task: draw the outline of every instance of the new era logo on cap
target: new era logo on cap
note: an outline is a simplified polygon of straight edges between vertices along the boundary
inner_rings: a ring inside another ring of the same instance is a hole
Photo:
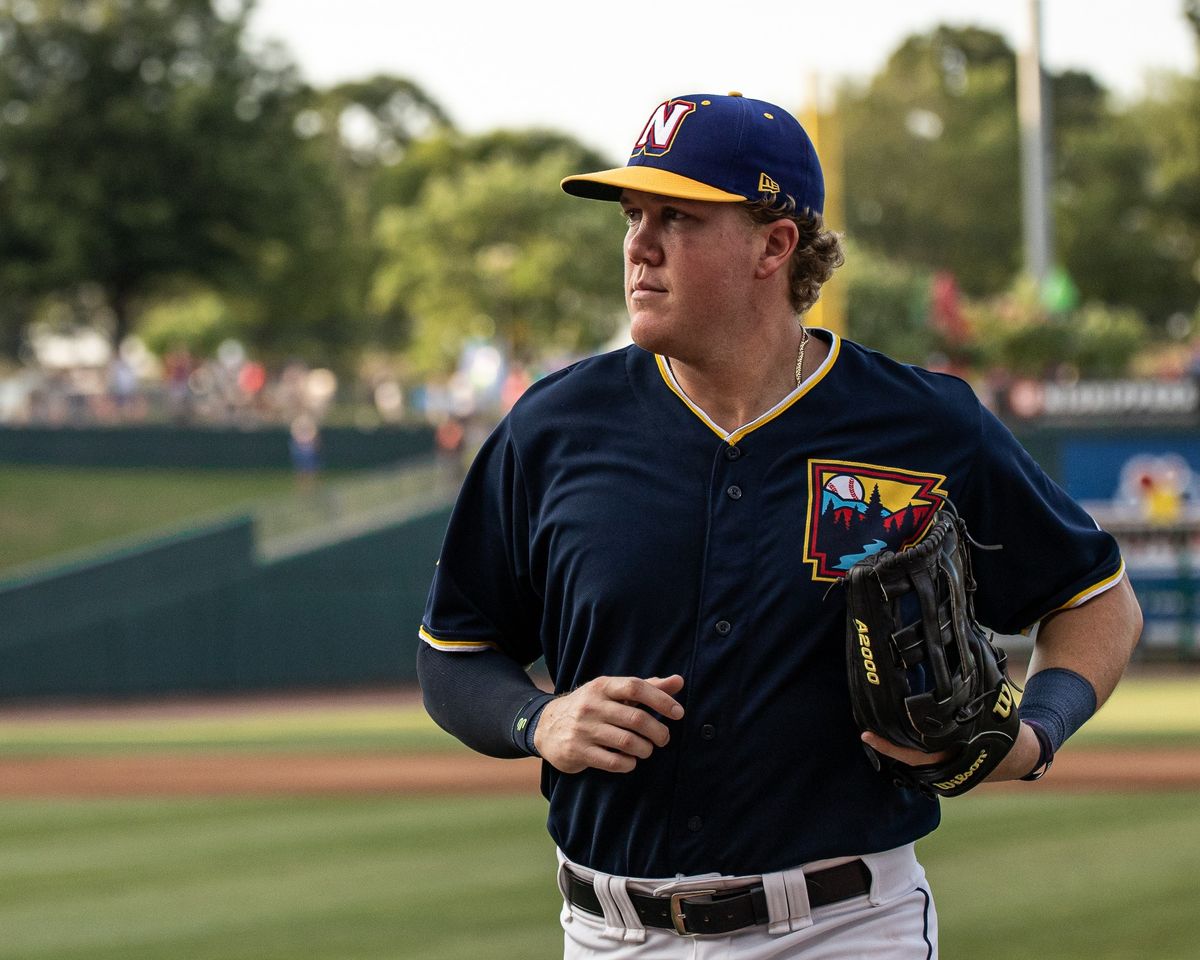
[[[780,190],[779,184],[771,178],[765,173],[760,173],[758,188],[761,193],[770,193],[777,194]]]
[[[576,196],[617,201],[625,188],[679,198],[725,202],[792,196],[798,210],[822,211],[824,196],[823,177],[813,144],[797,120],[780,106],[735,95],[696,94],[672,98],[657,105],[642,127],[626,167],[569,177],[562,181],[562,189]]]

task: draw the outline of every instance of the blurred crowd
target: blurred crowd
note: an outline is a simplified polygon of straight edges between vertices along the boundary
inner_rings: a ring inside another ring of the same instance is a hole
[[[439,442],[449,449],[463,445],[472,423],[494,423],[537,378],[574,360],[563,356],[533,369],[506,359],[502,351],[489,343],[466,345],[457,369],[446,375],[413,382],[403,381],[386,362],[376,362],[351,378],[295,359],[273,366],[253,357],[238,341],[225,341],[208,357],[179,346],[157,357],[133,337],[115,351],[101,337],[84,333],[62,342],[42,341],[24,357],[21,365],[0,369],[0,426],[81,426],[160,423],[252,429],[259,426],[286,425],[301,439],[327,421],[368,428],[404,422],[427,422],[438,428]]]
[[[101,364],[84,363],[64,365],[29,362],[0,379],[0,423],[17,425],[76,426],[151,423],[226,425],[246,427],[291,422],[302,414],[323,415],[337,392],[337,378],[331,371],[311,368],[300,362],[290,362],[272,375],[263,364],[246,356],[243,349],[230,347],[214,357],[199,357],[184,349],[171,352],[153,364],[138,361],[126,351],[116,352]]]
[[[134,337],[115,350],[97,333],[82,332],[70,338],[44,338],[24,356],[20,365],[0,366],[0,425],[79,426],[147,423],[252,428],[264,426],[297,426],[302,434],[312,429],[306,421],[372,428],[405,422],[433,424],[443,447],[474,446],[467,434],[475,423],[489,427],[507,412],[532,382],[578,359],[567,355],[545,358],[537,366],[513,361],[491,342],[465,344],[455,371],[421,379],[403,376],[386,359],[376,359],[349,376],[296,359],[273,365],[256,358],[239,342],[228,339],[207,357],[181,346],[156,356]],[[999,367],[978,375],[940,355],[927,357],[926,367],[965,377],[993,412],[1023,420],[1054,412],[1049,401],[1084,385],[1066,364],[1054,375],[1038,379],[1015,377]],[[1135,376],[1143,384],[1182,384],[1200,385],[1200,341],[1181,344]],[[1093,384],[1076,399],[1096,401],[1101,388]],[[1128,384],[1113,382],[1109,391],[1129,393]],[[1181,395],[1175,405],[1196,403]],[[604,348],[623,345],[615,340]]]

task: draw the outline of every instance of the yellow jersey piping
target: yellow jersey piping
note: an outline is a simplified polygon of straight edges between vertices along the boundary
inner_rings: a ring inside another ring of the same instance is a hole
[[[1125,564],[1122,558],[1119,569],[1112,575],[1078,593],[1069,600],[1055,609],[1052,613],[1076,607],[1106,591],[1117,584],[1125,574]]]
[[[419,637],[434,648],[447,652],[479,652],[489,649],[498,649],[496,644],[485,641],[464,641],[446,640],[435,637],[422,625],[419,629]]]
[[[840,352],[841,341],[837,334],[830,332],[832,340],[829,352],[822,364],[777,405],[751,422],[740,427],[731,433],[727,433],[687,396],[677,382],[666,358],[656,354],[655,358],[660,374],[670,390],[711,430],[719,437],[731,445],[736,444],[747,435],[781,415],[810,391],[829,373]]]

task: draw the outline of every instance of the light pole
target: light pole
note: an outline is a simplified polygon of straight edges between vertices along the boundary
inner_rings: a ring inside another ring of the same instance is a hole
[[[1021,170],[1025,263],[1026,271],[1036,282],[1040,296],[1044,291],[1053,264],[1053,225],[1050,206],[1050,185],[1049,176],[1051,149],[1048,133],[1050,126],[1050,111],[1046,95],[1041,53],[1041,0],[1027,0],[1028,41],[1018,59],[1018,112],[1021,140]]]

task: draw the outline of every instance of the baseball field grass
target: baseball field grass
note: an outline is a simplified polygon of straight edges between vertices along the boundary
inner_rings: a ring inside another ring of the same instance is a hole
[[[168,718],[148,715],[99,719],[89,714],[61,720],[45,713],[17,722],[0,722],[0,756],[109,756],[163,752],[180,753],[257,753],[338,754],[385,751],[410,754],[467,750],[460,743],[436,727],[420,705],[412,702],[393,706],[343,707],[335,704],[298,709],[290,706],[268,707],[225,715],[207,715],[202,711]]]
[[[5,465],[0,472],[0,542],[6,546],[0,556],[0,577],[22,565],[67,552],[91,547],[106,541],[159,530],[197,516],[290,491],[296,483],[290,470],[111,469]]]
[[[278,960],[419,957],[424,958],[549,956],[554,944],[553,851],[544,835],[536,798],[387,798],[41,802],[0,804],[0,957],[54,960]]]
[[[532,790],[524,794],[403,796],[390,794],[190,796],[0,799],[0,960],[452,960],[553,958],[560,955],[553,847],[544,830],[545,804]],[[1192,959],[1200,936],[1194,893],[1200,826],[1197,791],[1067,793],[1039,784],[1013,792],[988,788],[943,804],[944,826],[920,844],[939,908],[943,958],[1018,956],[1049,960]],[[373,697],[353,708],[331,697],[308,702],[268,701],[253,710],[190,711],[177,704],[157,713],[120,712],[109,719],[79,707],[64,712],[0,710],[0,757],[141,757],[178,754],[391,752],[414,757],[462,750],[436,730],[411,698],[391,704]],[[1200,677],[1132,676],[1072,749],[1112,743],[1200,743]]]
[[[971,796],[943,804],[944,826],[917,846],[931,879],[941,919],[943,957],[972,958],[995,956],[999,944],[1007,956],[1063,960],[1134,958],[1177,960],[1195,957],[1200,918],[1195,906],[1195,863],[1200,844],[1200,821],[1196,816],[1196,792],[1117,794],[1016,794]]]
[[[552,848],[542,826],[545,806],[538,797],[352,798],[318,798],[43,801],[0,802],[0,958],[16,960],[462,960],[523,960],[560,956]],[[980,793],[945,805],[945,825],[921,846],[941,916],[942,957],[971,958],[1004,955],[1056,960],[1193,959],[1200,925],[1194,906],[1195,851],[1200,848],[1200,822],[1192,793],[1000,796]]]

